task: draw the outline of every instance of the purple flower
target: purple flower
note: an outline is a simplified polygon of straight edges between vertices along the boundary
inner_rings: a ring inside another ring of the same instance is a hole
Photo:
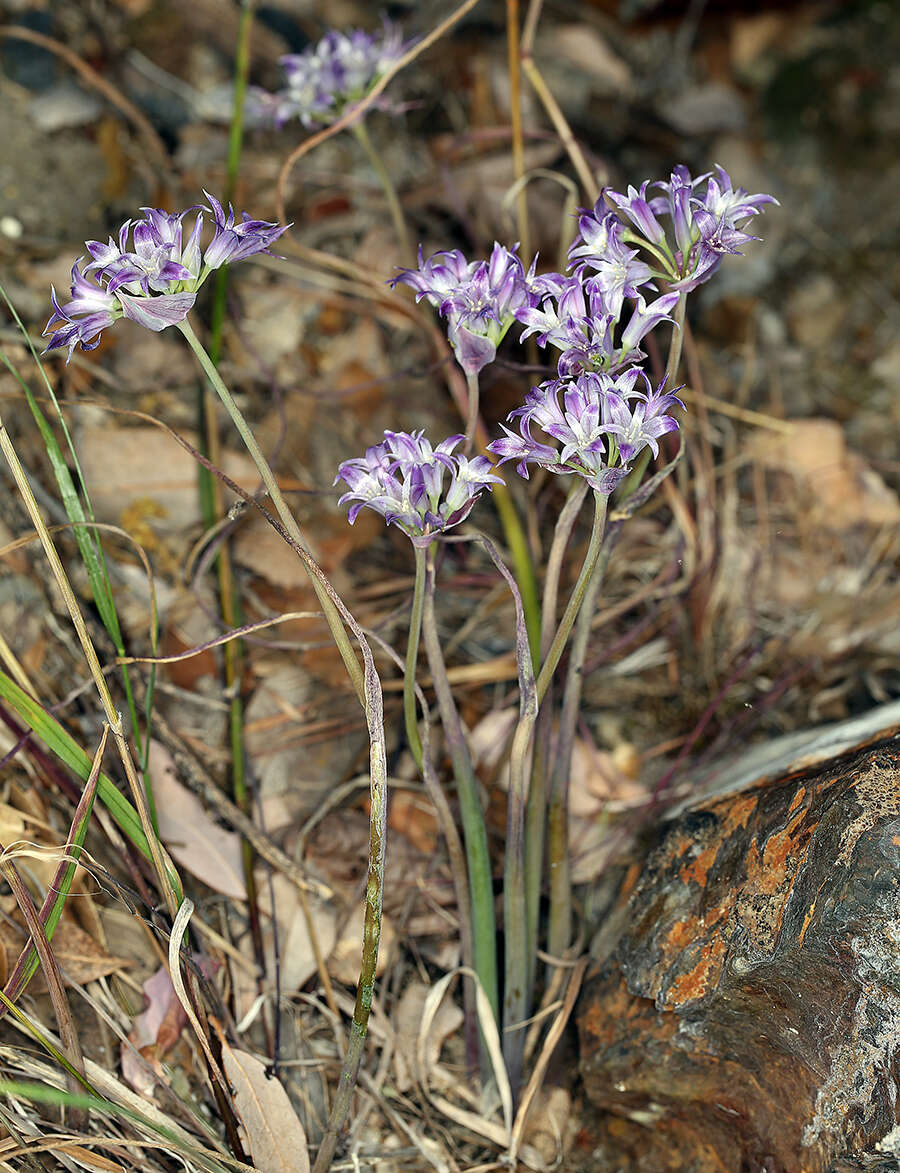
[[[592,282],[602,291],[608,311],[617,318],[621,315],[623,298],[640,298],[640,288],[646,286],[655,291],[650,267],[640,259],[638,251],[627,247],[622,240],[622,225],[616,214],[606,210],[600,201],[592,214],[584,210],[579,219],[579,233],[569,251],[569,262],[582,261],[582,267],[595,270]]]
[[[624,232],[620,243],[643,243],[660,269],[657,275],[664,277],[672,290],[689,291],[710,279],[726,253],[739,253],[742,245],[759,238],[741,230],[743,223],[763,211],[765,205],[779,202],[763,192],[751,196],[742,188],[734,189],[729,175],[718,164],[712,172],[693,178],[687,168],[680,164],[674,168],[669,180],[653,184],[643,183],[639,192],[630,186],[626,196],[606,189],[604,197],[616,205]],[[598,256],[604,259],[617,237],[609,227],[601,230],[588,223],[587,228],[602,244]],[[590,256],[590,243],[586,236],[584,244],[577,247],[578,258],[600,270]],[[600,224],[607,205],[602,199],[595,208],[594,219]],[[666,216],[671,222],[672,239],[668,237],[660,222]],[[662,194],[651,199],[646,198],[648,185],[657,188]],[[701,195],[704,182],[707,190]]]
[[[505,436],[487,447],[503,461],[516,460],[519,474],[528,479],[528,464],[536,464],[554,473],[582,475],[595,491],[608,495],[629,472],[628,462],[646,446],[658,454],[658,437],[678,427],[677,421],[665,413],[681,402],[673,395],[651,390],[649,381],[641,368],[633,367],[615,377],[601,373],[585,373],[572,380],[552,381],[531,389],[523,406],[511,413],[509,419],[519,419],[519,435],[504,426]],[[533,434],[536,427],[553,443]]]
[[[521,309],[535,300],[529,288],[534,272],[526,274],[521,261],[514,251],[495,243],[489,260],[468,262],[459,249],[440,252],[425,260],[420,245],[418,269],[403,270],[390,284],[406,283],[416,291],[416,300],[427,299],[448,320],[448,337],[460,365],[467,374],[474,375],[495,358],[497,347]]]
[[[400,29],[386,21],[380,35],[357,29],[346,32],[330,31],[315,45],[299,54],[286,55],[280,59],[286,73],[287,87],[277,94],[263,96],[263,92],[254,92],[253,99],[263,108],[268,107],[276,124],[280,125],[295,116],[308,128],[330,123],[340,116],[348,106],[364,97],[376,83],[402,56],[413,42],[403,41]]]
[[[50,290],[53,313],[43,333],[52,331],[45,352],[65,347],[68,362],[77,344],[87,351],[97,347],[102,330],[123,316],[155,332],[183,321],[195,303],[197,291],[211,272],[225,263],[261,252],[286,229],[274,223],[245,219],[236,225],[231,207],[227,216],[218,201],[206,192],[211,208],[196,207],[174,215],[160,209],[144,208],[145,218],[124,223],[116,240],[85,242],[90,258],[86,265],[81,257],[72,268],[71,301],[61,306],[54,287]],[[204,210],[213,214],[214,235],[204,254],[200,242],[204,223]],[[184,219],[193,211],[197,212],[190,234],[184,239]]]
[[[470,459],[452,452],[465,437],[453,435],[433,449],[422,431],[411,433],[385,431],[385,441],[369,448],[364,457],[349,460],[340,464],[336,480],[344,480],[349,490],[340,497],[339,504],[352,503],[347,517],[352,525],[363,507],[369,507],[382,515],[388,524],[397,524],[416,546],[426,547],[437,534],[461,522],[467,517],[481,493],[503,480],[492,472],[493,465],[485,456]]]
[[[223,264],[235,262],[260,253],[268,252],[268,247],[288,229],[276,223],[250,219],[247,213],[242,213],[242,222],[236,224],[233,208],[229,205],[227,217],[221,204],[208,192],[204,190],[215,222],[215,236],[202,257],[209,270],[219,269]]]
[[[638,290],[634,290],[635,307],[617,342],[615,336],[625,299],[614,292],[611,302],[601,274],[586,276],[582,266],[572,277],[548,273],[531,282],[541,305],[525,305],[517,313],[518,320],[526,326],[522,340],[535,333],[539,346],[551,345],[562,352],[557,365],[561,376],[568,377],[585,371],[613,373],[645,357],[637,345],[645,335],[661,321],[667,320],[678,299],[678,294],[665,294],[648,305]]]

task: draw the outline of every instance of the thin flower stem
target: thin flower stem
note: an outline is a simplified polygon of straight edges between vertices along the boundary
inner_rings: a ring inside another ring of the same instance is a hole
[[[594,491],[594,518],[589,544],[584,563],[563,616],[551,642],[550,648],[542,664],[536,687],[538,704],[542,702],[560,659],[576,617],[581,607],[586,590],[601,550],[604,536],[608,501],[608,496]]]
[[[292,542],[306,551],[306,546],[299,526],[286,503],[270,466],[245,420],[218,372],[186,318],[178,327],[195,354],[209,381],[221,399],[254,462],[284,528]],[[310,580],[360,701],[365,707],[365,686],[363,674],[346,632],[337,608],[317,576],[310,573]]]
[[[504,886],[505,979],[504,1018],[504,1052],[511,1085],[515,1093],[521,1077],[525,1036],[519,1026],[529,1013],[529,947],[525,882],[524,826],[529,754],[536,718],[580,608],[602,547],[609,498],[595,491],[593,525],[585,561],[563,616],[551,642],[537,681],[535,703],[521,717],[514,734],[510,755],[509,809]]]
[[[467,413],[464,452],[467,456],[471,453],[474,443],[479,417],[479,374],[466,372],[468,394]]]
[[[673,390],[680,362],[683,340],[687,292],[682,290],[673,317],[673,323],[665,375],[665,384],[667,392]],[[651,454],[650,448],[646,446],[640,454],[631,472],[623,482],[617,498],[621,503],[633,494],[640,484],[649,465]]]
[[[407,741],[433,806],[446,844],[457,904],[462,962],[467,968],[474,969],[472,925],[465,853],[449,803],[437,777],[431,758],[428,743],[429,718],[423,695],[419,694],[423,709],[424,744],[420,737],[416,714],[416,687],[415,678],[421,634],[426,578],[426,550],[414,545],[416,573],[404,674],[404,712]],[[475,993],[471,981],[463,984],[466,1021],[466,1049],[470,1070],[475,1073],[478,1063],[478,1038]]]
[[[77,601],[55,546],[41,514],[32,490],[4,424],[0,418],[0,444],[29,515],[41,542],[55,580],[63,596],[117,747],[132,797],[147,841],[160,889],[173,918],[183,897],[177,873],[155,833],[144,787],[139,780],[124,731],[122,718],[115,706],[101,665]]]
[[[363,119],[356,120],[350,127],[365,153],[379,181],[386,198],[403,260],[411,259],[413,253],[404,213],[396,189],[380,155],[374,146]]]
[[[547,846],[550,900],[547,949],[552,956],[561,958],[571,942],[572,915],[570,865],[568,838],[568,800],[570,771],[577,722],[581,701],[584,663],[592,624],[610,550],[607,543],[598,559],[586,590],[582,607],[575,624],[569,656],[558,735],[551,774],[547,827]]]
[[[533,665],[539,663],[541,632],[541,608],[536,573],[526,534],[508,486],[504,483],[493,485],[492,499],[499,518],[511,559],[515,578],[521,593]]]
[[[245,765],[244,702],[240,688],[243,669],[243,643],[239,639],[226,642],[223,649],[225,688],[230,697],[229,726],[231,758],[231,787],[235,802],[246,815],[251,815],[250,793],[247,786]],[[228,205],[234,196],[242,150],[245,102],[250,62],[250,42],[256,0],[242,0],[235,58],[233,103],[229,136],[223,201]],[[217,554],[216,563],[221,616],[226,627],[234,629],[243,622],[241,599],[234,575],[230,547],[223,541]],[[245,836],[241,842],[244,879],[247,890],[249,922],[254,950],[260,973],[266,971],[254,868],[255,852]],[[213,276],[211,299],[209,353],[211,361],[218,367],[222,348],[229,267],[224,264]],[[223,485],[205,467],[198,466],[198,480],[204,520],[208,530],[225,516]],[[201,410],[206,440],[206,454],[214,465],[221,466],[221,443],[218,429],[215,393],[207,382],[203,390]]]
[[[408,744],[419,771],[423,773],[423,750],[417,722],[415,687],[416,668],[418,657],[421,632],[425,589],[426,567],[425,549],[414,545],[416,575],[411,609],[409,635],[405,665],[403,698],[405,726]]]
[[[549,760],[549,743],[552,727],[550,710],[548,706],[538,718],[535,735],[535,746],[526,809],[525,857],[526,910],[529,968],[529,988],[533,987],[537,956],[536,949],[540,894],[542,881],[547,794],[547,768]],[[541,624],[543,656],[548,654],[556,616],[559,582],[564,558],[575,522],[589,487],[584,479],[576,476],[572,480],[567,500],[558,517],[547,561],[544,584]]]
[[[434,606],[435,580],[434,552],[432,547],[427,551],[422,633],[440,714],[456,780],[463,826],[471,897],[474,966],[495,1015],[499,1019],[499,1006],[493,884],[486,828],[478,792],[478,786],[461,723],[446,672],[437,629]]]

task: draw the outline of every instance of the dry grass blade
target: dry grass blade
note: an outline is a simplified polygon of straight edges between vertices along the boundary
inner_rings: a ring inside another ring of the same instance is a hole
[[[572,972],[562,1007],[548,1033],[537,1061],[521,1099],[512,1131],[509,1149],[509,1161],[511,1166],[515,1166],[519,1146],[523,1137],[529,1111],[536,1095],[540,1088],[551,1057],[573,1010],[588,962],[587,957],[579,959]]]
[[[232,1048],[222,1040],[222,1058],[225,1074],[233,1088],[233,1104],[244,1131],[254,1165],[262,1173],[308,1173],[310,1167],[305,1131],[292,1106],[287,1093],[277,1077],[268,1075],[265,1064],[248,1052]]]
[[[513,1123],[513,1097],[503,1058],[498,1028],[489,1000],[474,970],[460,967],[449,972],[432,987],[425,1000],[416,1046],[416,1059],[419,1081],[423,1090],[435,1106],[449,1117],[480,1135],[504,1147],[508,1146]],[[457,1107],[442,1097],[432,1095],[429,1091],[428,1065],[426,1061],[427,1042],[434,1018],[452,980],[458,973],[475,983],[475,1002],[479,1025],[501,1101],[504,1121],[502,1126]]]
[[[193,1029],[207,1061],[211,1077],[217,1080],[227,1096],[228,1086],[214,1057],[209,1043],[187,991],[181,971],[180,962],[181,943],[194,910],[193,902],[186,898],[178,911],[173,924],[169,942],[168,958],[171,981],[176,994]]]

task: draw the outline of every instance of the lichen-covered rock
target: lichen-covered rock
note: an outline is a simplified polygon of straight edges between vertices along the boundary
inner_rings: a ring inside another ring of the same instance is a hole
[[[611,955],[587,982],[578,1014],[586,1095],[605,1113],[595,1132],[595,1169],[631,1173],[824,1173],[897,1169],[900,1150],[897,1086],[900,1075],[900,741],[895,739],[823,767],[697,804],[670,823],[629,899],[624,931]]]

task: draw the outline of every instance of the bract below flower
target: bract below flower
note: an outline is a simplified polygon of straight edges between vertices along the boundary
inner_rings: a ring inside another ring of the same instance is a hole
[[[177,214],[145,207],[145,218],[124,223],[116,240],[85,242],[91,261],[77,260],[72,268],[71,301],[62,305],[51,287],[52,314],[43,333],[52,332],[44,353],[65,347],[68,362],[77,344],[87,351],[97,347],[102,330],[123,316],[156,333],[185,319],[195,303],[197,291],[210,273],[223,265],[264,251],[286,228],[273,223],[249,219],[245,213],[242,222],[236,224],[232,207],[227,214],[215,198],[205,192],[211,207],[196,207]],[[204,253],[200,249],[205,210],[213,216],[214,235]],[[184,241],[183,220],[193,211],[197,212],[190,235]]]
[[[352,502],[347,518],[353,524],[362,508],[368,507],[382,515],[388,524],[397,524],[416,546],[425,547],[440,533],[458,524],[467,517],[481,493],[503,480],[492,472],[491,462],[482,455],[470,460],[453,452],[464,437],[460,435],[451,436],[433,449],[423,432],[406,433],[385,431],[385,441],[368,449],[364,457],[349,460],[340,464],[336,481],[343,480],[348,487],[338,504]]]
[[[489,260],[468,262],[459,249],[440,252],[425,260],[420,245],[418,269],[403,270],[390,284],[406,283],[416,291],[416,300],[427,299],[448,320],[448,337],[460,366],[469,375],[477,374],[496,357],[497,347],[516,318],[518,310],[536,300],[529,289],[535,267],[526,275],[522,262],[514,251],[495,243]]]

